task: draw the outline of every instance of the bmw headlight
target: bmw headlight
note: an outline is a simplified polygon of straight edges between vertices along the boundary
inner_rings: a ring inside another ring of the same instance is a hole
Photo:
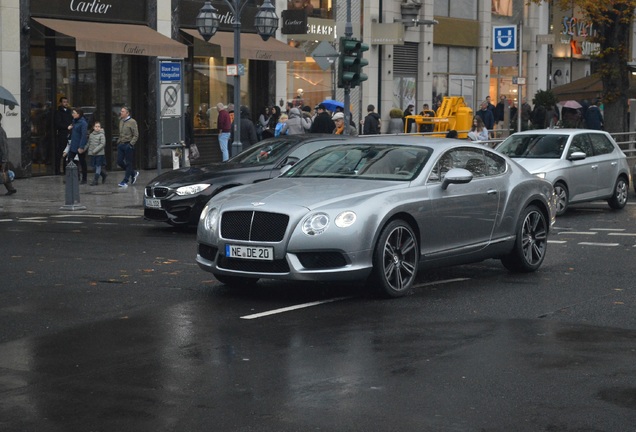
[[[210,184],[196,184],[192,185],[184,186],[178,188],[176,191],[177,195],[182,196],[193,195],[201,192],[210,186]]]
[[[542,173],[535,173],[535,177],[536,175],[538,178],[545,179],[546,177],[546,173],[544,172],[540,172]]]
[[[219,213],[219,209],[215,207],[209,208],[211,207],[206,206],[201,214],[201,220],[205,229],[216,235],[216,230],[218,225]]]
[[[303,220],[302,225],[302,231],[307,235],[317,235],[321,234],[325,231],[329,224],[329,216],[324,213],[315,213],[308,216]]]
[[[346,228],[352,225],[356,220],[356,213],[352,211],[345,211],[341,213],[336,217],[334,222],[337,227],[341,228]]]

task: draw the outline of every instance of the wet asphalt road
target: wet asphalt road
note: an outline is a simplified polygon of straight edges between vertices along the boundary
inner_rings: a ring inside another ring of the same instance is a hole
[[[636,304],[635,285],[636,205],[615,213],[600,204],[580,206],[558,220],[542,270],[530,275],[510,275],[496,260],[421,274],[419,286],[406,299],[378,300],[356,286],[312,285],[264,281],[257,291],[227,289],[195,266],[195,235],[127,218],[7,215],[0,224],[3,256],[0,301],[0,431],[569,431],[636,431]],[[308,306],[291,310],[278,310],[299,305]]]

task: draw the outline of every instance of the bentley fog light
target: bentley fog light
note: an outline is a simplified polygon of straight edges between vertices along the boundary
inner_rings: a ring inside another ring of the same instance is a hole
[[[329,216],[324,213],[315,213],[305,218],[302,223],[302,231],[307,235],[318,235],[323,233],[329,224]]]
[[[356,214],[352,211],[347,211],[340,213],[335,219],[335,225],[341,228],[345,228],[351,226],[356,220]]]
[[[199,193],[204,190],[210,186],[209,184],[195,184],[193,185],[183,186],[178,188],[176,191],[177,195],[182,196],[193,195]]]

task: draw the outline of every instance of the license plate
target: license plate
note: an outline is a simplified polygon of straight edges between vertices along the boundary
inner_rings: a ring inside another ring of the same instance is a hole
[[[255,247],[232,245],[226,244],[226,256],[230,258],[246,259],[257,260],[264,260],[273,261],[273,247]]]
[[[159,199],[145,198],[145,207],[154,208],[161,208],[161,202]]]

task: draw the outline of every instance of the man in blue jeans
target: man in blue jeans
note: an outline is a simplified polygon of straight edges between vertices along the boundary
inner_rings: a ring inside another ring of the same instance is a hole
[[[228,112],[226,108],[222,103],[218,103],[217,106],[218,113],[217,122],[217,126],[219,134],[218,140],[219,140],[220,149],[222,154],[222,161],[225,161],[229,159],[229,152],[228,145],[230,137],[232,125],[232,121]]]
[[[137,122],[131,117],[129,108],[125,106],[121,108],[119,125],[118,152],[117,163],[121,168],[125,170],[125,176],[122,182],[117,185],[123,188],[128,187],[129,180],[134,185],[140,172],[134,170],[134,148],[139,136]]]

